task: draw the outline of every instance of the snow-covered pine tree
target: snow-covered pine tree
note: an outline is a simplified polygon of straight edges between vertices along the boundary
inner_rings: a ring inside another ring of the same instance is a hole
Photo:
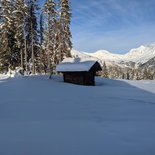
[[[40,67],[39,71],[42,72],[43,68],[43,30],[44,32],[43,23],[43,15],[41,12],[40,16],[40,20],[39,18],[40,22],[39,20],[40,26],[40,32],[39,30],[40,36],[40,46],[39,59],[39,69]]]
[[[60,0],[60,13],[59,26],[60,32],[59,41],[60,51],[59,49],[60,55],[59,53],[60,61],[65,57],[71,57],[71,51],[72,47],[71,36],[72,38],[70,28],[71,17],[70,4],[69,0]]]
[[[27,6],[24,0],[14,0],[14,12],[13,10],[15,24],[16,30],[15,39],[16,37],[17,45],[18,49],[19,47],[20,52],[21,68],[24,69],[24,52],[25,54],[25,67],[27,71],[27,58],[26,41],[26,32],[25,28],[26,24],[26,18],[28,15],[28,11]]]
[[[43,11],[42,11],[40,15],[40,59],[39,57],[40,61],[40,72],[42,72],[43,71],[46,75],[47,69],[47,57],[44,46],[45,46],[44,43],[44,25],[45,21]]]
[[[44,4],[44,17],[45,15],[47,25],[45,25],[44,38],[44,42],[45,50],[47,53],[47,61],[48,71],[50,75],[51,76],[49,77],[50,79],[53,72],[54,58],[55,53],[53,52],[57,51],[55,49],[56,39],[55,35],[56,29],[56,13],[57,15],[56,7],[56,3],[52,0],[46,0]]]
[[[2,45],[2,40],[3,42],[2,37],[2,28],[3,24],[2,11],[2,1],[0,1],[0,51],[1,51],[3,46]],[[1,68],[1,64],[2,65],[0,60],[0,68]],[[1,69],[0,69],[0,70],[1,70]]]
[[[38,28],[37,30],[38,26],[37,17],[39,15],[37,15],[39,8],[38,1],[36,0],[27,0],[28,12],[28,17],[26,21],[27,22],[26,26],[27,40],[27,47],[29,52],[28,53],[28,60],[30,65],[30,69],[31,69],[33,74],[35,74],[36,70],[36,64],[39,51],[39,41],[38,36],[39,38],[38,32]]]
[[[2,0],[0,2],[0,25],[2,22]],[[0,29],[1,31],[1,26]]]
[[[102,72],[102,77],[108,78],[109,76],[107,67],[105,62],[103,63]]]
[[[0,54],[1,70],[6,70],[6,71],[10,68],[14,68],[19,65],[20,60],[19,57],[19,52],[16,46],[15,32],[16,28],[14,22],[14,18],[12,12],[13,14],[13,6],[11,2],[11,0],[2,0],[1,3],[1,19],[0,28],[1,28],[0,32],[1,34],[0,39],[1,43],[0,50]]]

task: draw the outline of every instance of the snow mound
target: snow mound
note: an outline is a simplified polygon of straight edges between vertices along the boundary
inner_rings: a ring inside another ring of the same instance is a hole
[[[23,74],[23,69],[20,67],[18,67],[14,70],[9,69],[8,73],[7,74],[8,77],[12,77],[17,78],[23,77],[24,73]]]

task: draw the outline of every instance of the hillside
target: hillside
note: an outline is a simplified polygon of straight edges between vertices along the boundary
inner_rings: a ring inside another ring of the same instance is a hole
[[[143,46],[143,45],[137,48],[131,49],[128,53],[124,54],[114,54],[105,50],[100,50],[96,52],[92,53],[84,53],[86,54],[93,57],[100,59],[104,61],[113,61],[118,62],[118,63],[123,61],[126,62],[130,62],[130,61],[134,62],[138,64],[142,64],[147,62],[148,61],[152,58],[155,57],[155,44],[151,44],[147,45]]]
[[[137,81],[113,80],[97,78],[96,81],[96,86],[82,86],[64,83],[62,81],[62,77],[54,76],[52,80],[48,80],[46,76],[35,76],[19,78],[8,78],[0,76],[0,137],[0,154],[3,155],[71,155],[131,155],[154,155],[155,153],[155,111],[155,81]]]
[[[109,72],[109,77],[111,78],[122,79],[155,79],[155,60],[154,62],[155,54],[155,44],[151,44],[147,45],[143,45],[137,48],[131,49],[128,53],[124,54],[114,54],[108,51],[104,50],[100,50],[96,52],[92,53],[83,52],[79,52],[74,50],[72,50],[72,56],[78,56],[81,58],[86,58],[97,60],[103,65],[104,61],[105,62],[108,68]],[[147,74],[145,77],[145,71],[147,68]]]

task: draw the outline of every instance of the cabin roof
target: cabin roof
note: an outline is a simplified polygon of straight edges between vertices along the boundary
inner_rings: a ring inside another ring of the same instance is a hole
[[[79,58],[68,58],[64,59],[61,63],[56,66],[56,71],[61,72],[74,72],[78,71],[76,72],[83,71],[89,71],[97,61],[91,60],[86,58],[82,58],[82,59],[78,57]]]

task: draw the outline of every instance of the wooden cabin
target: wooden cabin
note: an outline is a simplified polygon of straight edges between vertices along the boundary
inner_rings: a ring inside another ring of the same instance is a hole
[[[63,73],[64,82],[72,83],[82,85],[95,85],[95,78],[96,72],[101,71],[102,69],[99,63],[100,62],[98,62],[94,60],[83,59],[77,58],[68,58],[64,60],[61,63],[56,66],[56,71],[59,72]]]

